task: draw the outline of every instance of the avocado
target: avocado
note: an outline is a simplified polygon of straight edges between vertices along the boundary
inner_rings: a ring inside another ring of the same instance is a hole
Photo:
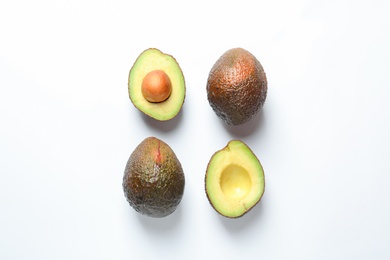
[[[181,200],[184,192],[185,182],[185,176],[181,164],[173,151],[168,144],[154,137],[148,137],[141,142],[135,149],[130,156],[127,162],[123,178],[123,188],[125,196],[130,205],[138,212],[149,217],[159,218],[167,216],[175,211]]]
[[[263,168],[259,160],[249,147],[243,142],[239,140],[232,140],[222,149],[213,154],[208,164],[205,179],[205,189],[208,200],[214,209],[223,216],[230,218],[237,218],[243,216],[259,202],[263,195],[265,187],[265,181]]]
[[[225,52],[216,62],[213,66],[209,74],[207,82],[207,97],[210,105],[218,117],[230,125],[239,125],[247,122],[257,114],[262,108],[267,95],[267,78],[261,63],[248,51],[242,48],[234,48]]]
[[[145,114],[159,121],[165,121],[174,118],[180,111],[184,102],[186,91],[185,80],[181,69],[175,58],[168,54],[163,53],[159,50],[155,48],[151,48],[142,52],[136,60],[129,73],[128,84],[128,90],[130,99],[135,107]]]

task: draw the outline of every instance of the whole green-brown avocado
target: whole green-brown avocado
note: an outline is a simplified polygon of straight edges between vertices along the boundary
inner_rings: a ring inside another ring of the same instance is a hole
[[[266,99],[267,93],[267,78],[261,63],[248,51],[242,48],[234,48],[225,52],[216,62],[213,66],[209,74],[206,88],[208,100],[210,105],[218,117],[230,125],[239,125],[247,122],[257,114],[262,108]]]
[[[140,213],[152,217],[159,218],[167,216],[175,211],[181,200],[184,192],[185,180],[184,173],[181,164],[172,149],[164,142],[154,137],[148,137],[137,146],[129,158],[125,170],[123,181],[123,187],[126,199],[133,208]]]

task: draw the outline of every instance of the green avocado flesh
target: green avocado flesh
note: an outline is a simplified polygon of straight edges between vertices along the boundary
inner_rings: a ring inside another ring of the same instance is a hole
[[[150,217],[161,218],[169,215],[175,211],[181,200],[184,192],[185,182],[185,176],[181,164],[172,149],[164,142],[154,137],[148,137],[137,146],[129,158],[127,162],[123,179],[123,188],[126,198],[129,203],[137,212]]]
[[[256,156],[246,144],[238,140],[232,140],[222,149],[216,152],[211,158],[206,171],[205,184],[206,193],[209,201],[212,206],[217,212],[226,217],[233,218],[241,217],[257,204],[260,200],[264,192],[265,184],[264,174],[262,166],[260,162]]]
[[[141,53],[130,70],[128,84],[129,96],[134,106],[147,115],[159,121],[165,121],[174,118],[179,112],[184,102],[186,90],[184,77],[180,67],[176,60],[170,55],[163,53],[159,49],[150,48]],[[141,88],[143,80],[148,73],[155,70],[163,70],[168,76],[172,85],[172,91],[167,100],[157,103],[150,102],[144,98]]]

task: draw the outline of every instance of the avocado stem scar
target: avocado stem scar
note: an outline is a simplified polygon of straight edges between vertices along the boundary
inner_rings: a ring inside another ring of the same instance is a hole
[[[159,164],[161,163],[162,159],[160,148],[160,142],[158,142],[157,152],[156,159],[156,163]]]

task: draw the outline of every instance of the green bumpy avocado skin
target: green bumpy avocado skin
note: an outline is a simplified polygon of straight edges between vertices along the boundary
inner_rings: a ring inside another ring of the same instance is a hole
[[[164,142],[154,137],[148,137],[138,145],[129,158],[127,162],[123,179],[123,187],[126,199],[129,203],[137,212],[150,217],[159,218],[167,216],[173,213],[179,204],[183,196],[185,184],[185,176],[180,162],[171,148]]]

